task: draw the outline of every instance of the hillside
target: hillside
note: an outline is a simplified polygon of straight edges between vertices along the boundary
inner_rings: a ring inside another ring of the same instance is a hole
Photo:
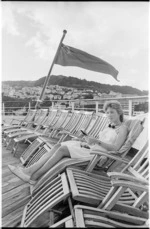
[[[89,89],[93,89],[98,91],[102,93],[108,93],[111,91],[112,91],[124,94],[135,94],[140,96],[143,95],[148,95],[148,91],[142,91],[138,89],[128,86],[121,86],[115,85],[103,84],[96,82],[92,81],[88,81],[84,79],[83,80],[75,77],[70,77],[72,76],[67,77],[62,75],[57,75],[59,76],[52,75],[50,81],[49,80],[49,85],[57,85],[67,87],[72,87],[80,89],[81,88]],[[44,84],[45,78],[46,77],[43,77],[35,81],[4,81],[1,83],[6,84],[12,86],[26,87],[41,86]]]

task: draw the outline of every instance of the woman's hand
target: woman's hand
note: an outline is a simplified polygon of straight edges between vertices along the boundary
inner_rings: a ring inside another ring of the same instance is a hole
[[[81,141],[80,146],[84,148],[90,149],[89,145],[87,143],[83,142],[82,143]]]
[[[86,137],[86,140],[89,145],[96,144],[98,144],[98,140],[93,137]]]

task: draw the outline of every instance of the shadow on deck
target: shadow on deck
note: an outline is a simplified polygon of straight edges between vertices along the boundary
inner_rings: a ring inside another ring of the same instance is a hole
[[[24,208],[30,198],[30,191],[29,184],[24,182],[14,175],[9,169],[7,165],[9,164],[14,165],[18,165],[20,162],[19,157],[23,151],[24,149],[23,145],[21,145],[21,149],[20,147],[17,154],[14,158],[10,150],[6,150],[6,149],[3,145],[2,148],[2,220],[1,218],[2,227],[16,227],[20,226],[21,221]]]

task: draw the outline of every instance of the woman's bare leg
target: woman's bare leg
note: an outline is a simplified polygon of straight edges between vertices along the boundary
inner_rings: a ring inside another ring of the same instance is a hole
[[[56,144],[50,151],[45,154],[34,164],[27,168],[23,168],[22,170],[25,174],[30,175],[30,176],[42,167],[52,156],[61,146],[61,144]]]
[[[70,157],[70,154],[67,146],[61,146],[51,157],[40,169],[33,174],[32,175],[30,179],[32,180],[36,180],[35,181],[48,171],[50,169],[63,158],[66,157]]]

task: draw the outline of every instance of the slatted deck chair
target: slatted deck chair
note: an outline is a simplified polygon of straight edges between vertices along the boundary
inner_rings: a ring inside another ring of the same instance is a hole
[[[39,124],[35,130],[29,130],[22,134],[17,135],[17,133],[11,134],[8,136],[10,140],[9,139],[8,145],[8,147],[11,142],[13,139],[14,145],[13,147],[15,148],[17,145],[18,144],[25,141],[26,142],[32,143],[34,139],[35,139],[39,136],[43,135],[46,131],[47,128],[51,125],[57,121],[59,115],[58,114],[58,110],[55,110],[55,109],[51,111],[48,116],[45,117],[41,123],[42,124]],[[15,150],[14,151],[15,153]]]
[[[2,138],[5,145],[5,143],[7,135],[8,134],[10,130],[18,130],[22,127],[26,127],[28,123],[32,122],[36,114],[36,110],[32,110],[30,109],[27,114],[27,115],[24,120],[20,121],[22,120],[18,120],[19,122],[19,123],[14,125],[13,122],[13,121],[17,119],[12,119],[12,121],[9,126],[3,128],[2,133],[3,131],[3,138]]]
[[[116,156],[118,156],[120,158],[125,158],[125,157],[131,148],[135,141],[138,137],[139,135],[143,135],[143,131],[145,123],[147,123],[148,117],[146,117],[144,116],[142,120],[140,117],[140,121],[137,116],[135,119],[130,119],[125,121],[125,123],[128,128],[128,130],[129,132],[126,140],[122,147],[117,151],[102,152],[96,151],[92,151],[91,154],[95,155],[94,158],[88,166],[87,171],[92,171],[92,170],[100,159],[100,156],[103,156],[108,158],[108,159],[105,164],[104,162],[105,171],[113,170],[113,168],[118,167],[116,166],[120,163],[119,160],[116,160]],[[147,131],[147,126],[145,126],[145,130]],[[115,159],[114,156],[114,152],[115,154]],[[114,157],[114,161],[113,159]]]
[[[13,118],[9,124],[5,123],[3,127],[2,128],[2,132],[4,132],[6,130],[13,128],[20,128],[22,126],[26,126],[27,123],[31,121],[32,121],[32,120],[35,115],[36,111],[35,109],[29,109],[27,114],[23,120],[18,120],[20,119]],[[14,125],[14,121],[17,122],[15,121],[19,122],[17,124],[15,123]]]
[[[10,130],[6,130],[4,133],[5,138],[4,140],[6,144],[6,146],[8,146],[9,138],[12,138],[16,136],[21,133],[22,134],[23,134],[30,130],[36,129],[37,126],[40,125],[42,120],[44,120],[44,118],[45,118],[47,114],[47,110],[45,109],[40,109],[42,110],[38,110],[36,113],[36,115],[35,115],[33,120],[27,123],[28,124],[24,127],[18,128],[20,129],[15,129],[15,128]]]
[[[67,179],[65,173],[62,173],[46,186],[36,194],[36,199],[31,199],[29,203],[26,206],[24,210],[23,216],[22,218],[21,227],[27,227],[32,226],[38,217],[45,213],[46,210],[51,211],[52,207],[53,208],[52,212],[58,212],[57,209],[57,205],[64,205],[64,201],[66,200],[70,206],[71,201],[69,196],[70,194],[70,192]]]
[[[68,202],[69,207],[74,219],[73,205],[73,201],[71,201],[71,196],[75,200],[74,205],[78,202],[89,204],[97,207],[102,200],[104,199],[111,188],[115,183],[111,184],[109,177],[94,175],[94,174],[83,171],[77,169],[73,169],[69,168],[67,171],[67,177],[65,173],[59,174],[56,178],[52,179],[43,186],[42,186],[32,194],[32,198],[26,206],[23,215],[21,227],[27,227],[32,226],[32,224],[36,222],[36,219],[46,212],[51,212],[55,213],[56,208],[59,212],[59,208],[63,200],[63,205]],[[132,207],[130,205],[135,203],[138,198],[131,190],[123,191],[119,197],[119,202],[117,197],[117,203],[114,203],[115,207],[115,210],[122,208],[124,212],[133,215],[145,218],[148,218],[148,213]],[[138,184],[134,185],[141,191],[147,192],[149,188],[145,187],[145,179],[141,179],[142,185]],[[147,148],[143,146],[143,151]],[[128,184],[126,184],[127,188],[128,190]],[[126,198],[130,199],[128,202]],[[122,187],[122,181],[121,183],[121,189]],[[118,184],[118,190],[120,187]],[[68,176],[68,181],[66,180]],[[75,180],[76,177],[77,183]],[[74,174],[72,173],[74,170]],[[130,198],[132,195],[132,199]],[[141,195],[139,198],[141,199]],[[111,207],[114,208],[114,206]]]
[[[75,205],[73,209],[74,211],[74,219],[72,215],[71,215],[53,224],[50,221],[50,227],[48,228],[66,228],[70,227],[85,228],[107,228],[111,227],[120,228],[146,228],[148,227],[147,220],[144,218],[138,218],[134,216],[130,216],[126,214],[122,214],[122,213],[104,210],[83,205]]]
[[[47,142],[47,144],[45,144],[45,142],[41,138],[37,138],[37,140],[34,140],[31,145],[28,146],[28,148],[22,154],[21,156],[20,159],[22,163],[25,167],[28,167],[31,166],[33,163],[37,162],[40,158],[42,156],[52,148],[52,145],[50,143]],[[61,113],[58,120],[56,122],[53,126],[48,127],[48,129],[50,128],[50,129],[53,128],[56,125],[56,126],[61,126],[65,121],[67,119],[67,116],[68,116],[68,111],[65,110],[64,111],[61,111]],[[36,143],[38,141],[42,143],[42,145],[44,145],[45,144],[45,146],[43,146],[43,148],[45,147],[47,149],[46,151],[41,148],[39,149],[37,147],[35,147]],[[48,146],[46,147],[46,145]],[[49,131],[49,130],[46,130]],[[45,132],[46,135],[46,132]],[[32,148],[30,149],[30,148]],[[42,135],[43,136],[43,135]],[[38,149],[38,150],[37,149]]]
[[[70,130],[75,129],[78,124],[78,123],[80,120],[82,116],[82,113],[79,111],[73,111],[70,118],[67,122],[65,122],[63,126],[62,125],[59,129],[55,129],[55,133],[53,134],[53,138],[51,135],[51,138],[47,137],[42,137],[42,139],[44,142],[48,142],[52,144],[53,145],[57,143],[58,143],[58,142],[60,138],[60,137],[64,134],[60,132],[63,130],[64,131],[70,132]]]
[[[40,159],[39,155],[42,156],[49,151],[52,147],[52,145],[47,141],[45,144],[47,144],[46,150],[45,151],[44,146],[37,151],[37,147],[34,151],[29,148],[33,149],[32,145],[28,147],[23,153],[20,158],[21,162],[22,162],[23,166],[28,167],[32,165]],[[70,164],[71,166],[72,164],[73,163],[78,164],[79,161],[83,167],[85,165],[88,163],[88,160],[85,160],[85,162],[82,160],[74,160],[68,159],[66,160],[62,160],[62,165],[60,162],[59,167],[61,164],[61,169],[64,169],[64,165],[66,166]],[[101,120],[102,124],[102,127],[103,129],[105,124],[106,126],[108,120],[106,116],[102,117],[101,115],[101,119],[98,118],[100,117],[98,114],[97,123],[98,124],[100,124],[100,120]],[[87,129],[92,117],[88,117],[88,120],[84,119],[85,122],[82,122],[82,124],[86,124],[86,128],[83,130],[86,130]],[[40,143],[43,139],[44,138],[39,138]],[[96,125],[98,126],[97,130],[100,129],[100,125]],[[83,161],[83,166],[81,162],[81,161]],[[95,127],[95,122],[94,125]],[[58,168],[57,171],[58,173]],[[44,143],[44,141],[42,142]],[[89,116],[89,113],[88,114]],[[83,129],[83,126],[82,127]],[[96,132],[97,134],[97,131]]]
[[[80,120],[82,116],[82,113],[78,112],[80,111],[75,111],[73,112],[74,114],[72,117],[72,119],[70,119],[65,128],[66,130],[68,127],[68,131],[71,127],[72,130],[72,125],[74,129]],[[22,142],[22,137],[21,139],[20,136],[17,138],[13,138],[14,143],[13,148],[13,152],[16,153],[16,152],[20,138],[21,140]],[[46,142],[46,141],[50,141],[51,140],[47,137],[41,137],[42,140]],[[53,139],[51,142],[51,145],[55,145],[53,144],[57,143],[58,140],[53,143]]]
[[[28,134],[32,133],[30,132],[37,129],[39,125],[40,126],[42,125],[40,124],[44,121],[47,114],[48,110],[45,109],[41,110],[39,117],[40,116],[37,120],[38,121],[34,121],[34,122],[29,124],[26,128],[26,130],[24,127],[24,131],[22,127],[22,131],[19,131],[15,133],[11,134],[8,135],[8,142],[8,146],[10,146],[10,141],[9,139],[11,139],[12,145],[12,153],[14,153],[15,154],[17,150],[19,143],[20,142],[15,142],[15,137],[18,136],[18,137],[23,136],[27,134]]]
[[[129,133],[129,135],[126,141],[120,150],[121,153],[125,153],[123,158],[122,155],[116,155],[112,155],[109,153],[107,153],[108,158],[110,158],[110,162],[108,159],[108,162],[103,165],[101,169],[97,163],[98,163],[100,159],[100,155],[106,155],[104,153],[96,151],[92,152],[96,154],[95,155],[91,161],[90,161],[85,158],[84,160],[82,159],[77,159],[67,158],[63,159],[58,163],[43,176],[42,176],[36,184],[35,187],[32,187],[33,192],[37,189],[39,188],[47,182],[59,173],[64,172],[66,168],[72,166],[77,167],[84,170],[98,174],[100,173],[101,174],[103,170],[105,175],[106,171],[112,171],[121,163],[127,163],[130,161],[125,156],[129,151],[134,143],[145,133],[143,132],[147,129],[146,125],[144,131],[143,130],[142,132],[144,123],[138,120],[133,120],[132,124],[137,124],[135,125],[130,125],[131,129]],[[26,160],[24,165],[28,167],[28,161]],[[117,161],[118,163],[115,162]],[[116,164],[115,166],[113,165]]]
[[[91,112],[81,111],[81,117],[77,125],[70,130],[71,131],[68,131],[64,130],[59,132],[63,134],[62,135],[59,141],[59,143],[66,140],[66,139],[69,140],[68,138],[70,135],[70,140],[73,137],[77,137],[82,135],[80,130],[81,130],[85,131],[88,127],[91,121],[92,121],[93,115],[92,117],[93,113],[94,112]]]
[[[118,212],[111,211],[99,209],[88,206],[80,205],[76,205],[75,207],[74,205],[75,219],[75,227],[80,228],[92,228],[90,227],[97,228],[107,228],[111,227],[120,228],[147,228],[148,226],[145,218],[140,218],[133,216],[125,214]],[[57,222],[57,223],[50,226],[50,228],[52,227],[53,228],[58,226],[62,222]],[[69,215],[68,220],[72,218]],[[68,226],[66,223],[66,227]],[[67,218],[66,221],[67,223]]]
[[[121,173],[117,173],[113,172],[111,173],[107,173],[108,176],[94,174],[88,172],[73,168],[67,168],[67,173],[72,195],[72,198],[78,202],[84,203],[107,210],[114,210],[122,212],[127,212],[135,215],[141,217],[148,215],[142,212],[139,208],[148,198],[148,174],[149,170],[148,157],[147,158],[148,152],[148,141],[144,146],[134,157],[129,163],[122,171]],[[140,195],[136,192],[140,191]],[[131,172],[131,175],[128,173]]]

